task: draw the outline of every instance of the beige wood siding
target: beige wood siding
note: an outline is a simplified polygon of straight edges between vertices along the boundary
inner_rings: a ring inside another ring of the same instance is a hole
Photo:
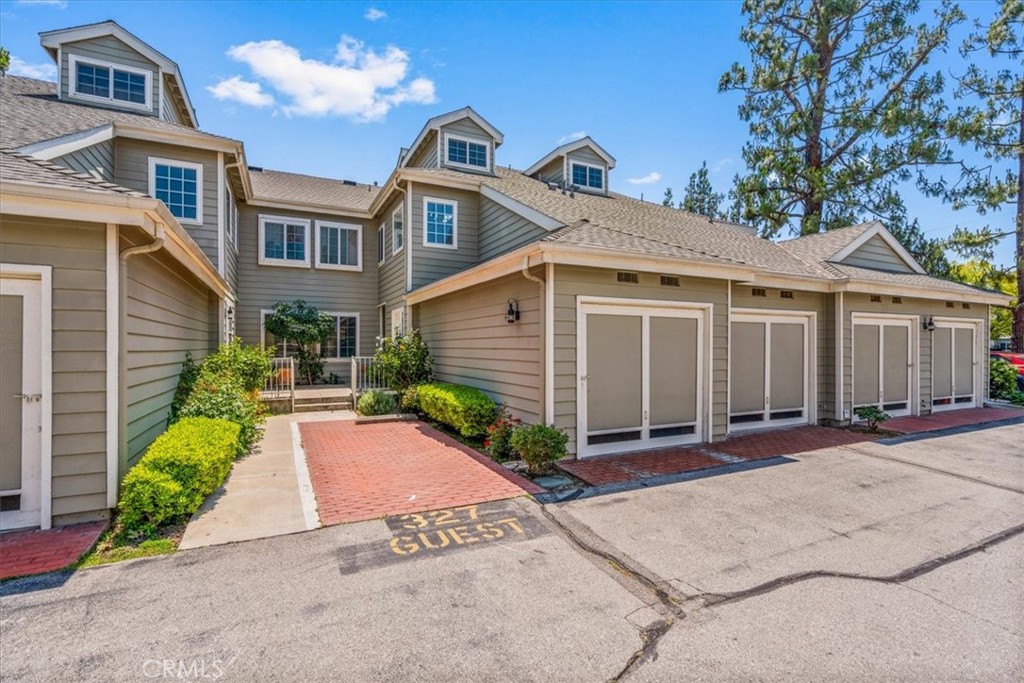
[[[400,193],[386,208],[382,214],[380,220],[375,224],[369,236],[372,242],[373,257],[376,261],[377,230],[381,224],[385,224],[385,262],[379,266],[380,282],[379,302],[389,305],[388,313],[406,294],[407,261],[409,245],[409,220],[405,218],[405,246],[397,254],[393,253],[393,215],[394,211],[405,204],[405,193]]]
[[[879,236],[875,235],[848,256],[841,261],[846,264],[874,269],[909,273],[914,272],[892,248]]]
[[[546,230],[508,209],[485,197],[481,196],[479,200],[480,204],[479,229],[479,261],[485,261],[540,239],[548,234]]]
[[[418,324],[434,358],[438,378],[443,381],[469,385],[485,391],[496,400],[507,403],[515,415],[530,422],[542,421],[541,407],[542,367],[543,352],[540,290],[538,285],[517,274],[417,305]],[[518,299],[521,320],[514,324],[506,323],[505,316],[508,298]],[[538,276],[542,275],[542,269],[535,269]]]
[[[125,346],[124,389],[126,451],[122,468],[133,465],[152,441],[166,429],[168,414],[186,352],[190,352],[197,361],[216,348],[218,335],[217,320],[218,297],[163,251],[134,256],[128,260],[126,285],[124,293],[123,338]],[[134,240],[122,236],[120,248],[148,242],[145,238]]]
[[[418,183],[414,183],[409,241],[413,251],[412,287],[415,289],[471,267],[478,262],[478,219],[480,194],[473,192]],[[424,197],[458,202],[457,231],[457,249],[424,246]]]
[[[440,127],[442,149],[441,166],[453,168],[461,171],[485,173],[492,173],[494,162],[494,141],[489,134],[471,119],[465,118]],[[446,134],[454,135],[487,145],[489,149],[489,166],[485,169],[481,168],[477,172],[472,169],[468,169],[464,166],[452,166],[447,163],[447,150],[443,149]]]
[[[90,175],[96,178],[110,182],[114,180],[114,145],[112,140],[108,140],[53,159],[53,163],[64,166],[78,172]]]
[[[75,75],[70,73],[70,54],[86,60],[90,58],[109,63],[149,71],[151,88],[150,101],[153,107],[147,112],[156,116],[159,112],[159,95],[158,66],[136,51],[113,36],[106,36],[83,41],[66,43],[61,46],[60,82],[61,86],[60,98],[75,100],[74,96],[69,96],[71,79]],[[103,105],[113,108],[120,108],[137,113],[148,113],[139,107],[123,107],[115,100]]]
[[[218,212],[217,153],[208,151],[118,137],[115,142],[115,183],[149,194],[149,157],[156,157],[167,160],[203,164],[203,186],[202,191],[203,225],[182,224],[215,266],[219,266],[218,249]]]
[[[714,441],[725,437],[727,419],[727,327],[728,281],[681,277],[681,288],[659,286],[659,275],[654,273],[639,273],[639,284],[616,283],[616,270],[560,266],[555,266],[554,339],[554,365],[555,421],[557,426],[564,429],[570,436],[569,452],[576,453],[576,395],[577,383],[576,304],[578,295],[688,302],[713,305],[711,362],[711,433]]]
[[[407,166],[411,168],[439,168],[438,147],[438,137],[436,131],[430,131],[426,136],[418,149],[410,151],[410,158]]]
[[[106,278],[105,273],[106,229],[103,225],[38,219],[18,218],[4,215],[0,232],[0,261],[5,263],[47,265],[52,267],[53,378],[52,487],[54,524],[61,524],[70,517],[106,510],[106,355]]]
[[[540,169],[535,175],[540,180],[546,182],[553,182],[557,183],[563,181],[565,168],[564,157],[558,156]]]
[[[240,207],[239,224],[239,299],[236,309],[236,333],[248,344],[259,344],[261,340],[261,310],[270,309],[277,303],[301,299],[323,311],[359,314],[359,355],[372,355],[378,328],[378,279],[376,237],[377,222],[303,212],[245,206]],[[259,265],[259,214],[282,216],[311,220],[310,243],[311,264],[316,262],[314,230],[316,220],[363,225],[362,248],[362,272]],[[328,361],[326,373],[334,372],[348,379],[350,364],[347,359]]]
[[[946,302],[906,297],[902,297],[903,304],[892,303],[892,296],[882,296],[882,302],[871,302],[868,294],[846,293],[844,297],[843,316],[843,409],[852,412],[853,371],[852,354],[852,317],[854,313],[869,314],[896,314],[914,316],[913,328],[918,338],[917,355],[917,367],[919,378],[919,414],[931,413],[932,383],[932,335],[922,329],[923,320],[928,316],[962,318],[983,322],[983,340],[988,340],[988,307],[980,304],[970,304],[970,309],[964,309],[961,303],[955,301],[952,308],[947,307]],[[985,396],[987,396],[987,371],[983,375]],[[987,354],[981,353],[981,361],[987,363]]]
[[[570,152],[566,155],[570,164],[574,161],[585,163],[596,166],[605,167],[606,163],[604,159],[588,147],[583,147]]]
[[[237,239],[233,242],[228,232],[228,224],[230,213],[228,203],[228,196],[234,198],[235,194],[233,190],[229,196],[226,190],[225,195],[223,223],[225,234],[225,265],[224,276],[237,299],[239,290],[238,281],[239,281],[238,268],[238,244]],[[236,204],[236,211],[240,211],[240,207]],[[238,228],[240,231],[240,217],[239,215]]]

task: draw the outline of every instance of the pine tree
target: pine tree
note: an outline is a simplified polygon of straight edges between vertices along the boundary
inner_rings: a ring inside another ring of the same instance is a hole
[[[662,205],[670,208],[674,206],[673,201],[673,195],[671,187],[667,187],[664,194]]]
[[[684,210],[709,217],[713,219],[721,215],[720,206],[724,198],[723,194],[714,192],[714,189],[709,179],[708,171],[705,160],[699,170],[691,174],[680,207]]]

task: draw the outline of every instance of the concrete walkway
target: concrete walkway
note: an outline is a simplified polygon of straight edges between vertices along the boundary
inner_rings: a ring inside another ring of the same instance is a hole
[[[289,534],[320,527],[320,523],[296,424],[303,422],[354,419],[353,411],[325,411],[272,416],[266,422],[264,436],[251,454],[235,463],[227,481],[196,513],[185,530],[180,549],[187,549]]]

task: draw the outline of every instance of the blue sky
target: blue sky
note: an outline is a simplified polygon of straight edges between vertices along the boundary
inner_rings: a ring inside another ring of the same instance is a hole
[[[735,113],[741,95],[717,93],[718,76],[733,62],[749,55],[737,37],[743,22],[739,2],[619,3],[528,3],[144,2],[31,1],[0,1],[0,41],[14,56],[15,72],[52,79],[52,63],[39,45],[37,32],[112,18],[179,63],[203,129],[244,141],[251,165],[365,182],[386,180],[401,147],[410,143],[428,117],[470,104],[503,132],[506,140],[496,155],[498,163],[524,169],[571,135],[590,134],[619,161],[610,178],[614,190],[659,202],[667,185],[680,197],[689,176],[706,159],[718,191],[727,191],[736,172],[742,170],[741,150],[748,129]],[[1013,225],[1009,210],[986,218],[907,193],[906,202],[930,237],[948,234],[954,225]],[[969,15],[987,18],[994,2],[965,2]],[[996,260],[1012,264],[1012,244],[1004,239]],[[937,63],[946,70],[962,66],[954,52]]]

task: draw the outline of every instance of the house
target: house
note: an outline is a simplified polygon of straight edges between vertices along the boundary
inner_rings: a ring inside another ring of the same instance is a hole
[[[432,118],[418,132],[383,185],[371,185],[250,167],[241,141],[201,132],[178,65],[112,21],[42,33],[41,44],[59,67],[57,84],[10,76],[0,80],[0,283],[2,287],[2,527],[58,525],[106,516],[115,504],[119,479],[163,429],[185,352],[200,357],[233,335],[290,355],[293,346],[264,332],[262,320],[275,303],[302,298],[333,316],[336,328],[322,346],[330,371],[347,380],[351,357],[372,354],[376,337],[419,328],[430,345],[440,379],[480,387],[527,421],[553,423],[567,431],[575,457],[723,439],[731,433],[789,425],[850,422],[857,407],[875,405],[893,414],[919,414],[981,405],[986,394],[988,306],[1006,304],[1008,297],[929,276],[878,222],[777,243],[759,239],[753,230],[626,197],[609,190],[616,159],[591,137],[556,147],[523,172],[498,165],[503,133],[469,106]]]

